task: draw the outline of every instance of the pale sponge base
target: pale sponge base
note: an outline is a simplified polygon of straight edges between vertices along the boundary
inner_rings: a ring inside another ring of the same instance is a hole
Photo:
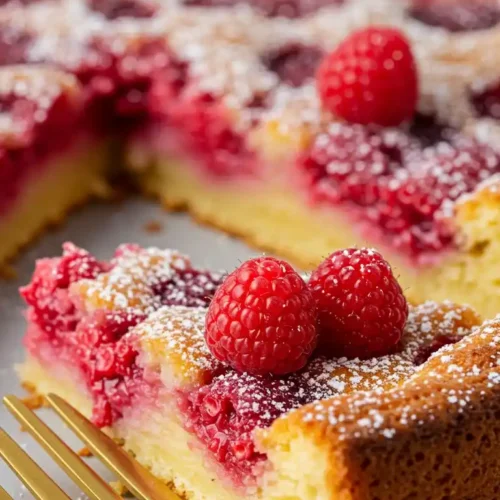
[[[213,464],[208,465],[202,449],[196,446],[193,436],[186,432],[165,404],[163,410],[160,405],[133,408],[108,431],[111,435],[124,441],[124,448],[132,452],[137,460],[151,470],[154,475],[167,484],[171,485],[184,498],[196,500],[237,500],[242,498],[268,500],[318,500],[327,498],[327,455],[311,441],[302,436],[298,436],[279,450],[273,449],[267,471],[262,478],[261,487],[253,487],[245,491],[238,491],[221,481],[219,475],[215,474]],[[52,373],[35,359],[30,357],[22,364],[17,367],[20,379],[41,395],[55,393],[62,397],[86,416],[90,416],[92,407],[90,396],[72,380],[69,372],[60,371]]]
[[[187,433],[165,405],[164,411],[158,407],[134,408],[109,430],[112,436],[124,440],[124,447],[133,453],[137,460],[148,468],[162,481],[173,486],[177,492],[186,498],[200,500],[234,500],[241,497],[230,487],[223,485],[205,464],[202,450],[193,447],[194,438]],[[41,395],[52,393],[58,394],[86,416],[90,417],[92,406],[90,396],[73,381],[69,372],[54,374],[33,358],[28,358],[17,370],[21,381]]]
[[[187,208],[197,219],[242,237],[251,244],[289,258],[304,269],[311,269],[334,250],[354,245],[363,246],[377,246],[372,242],[365,240],[356,235],[351,223],[340,214],[308,206],[298,194],[285,190],[281,187],[264,183],[258,188],[243,189],[239,186],[219,185],[205,181],[185,165],[164,159],[154,164],[138,176],[144,191],[157,197],[169,208]],[[386,249],[381,250],[391,264],[410,300],[417,304],[429,299],[439,302],[450,298],[453,302],[470,304],[486,317],[494,317],[500,310],[500,191],[493,192],[486,186],[459,206],[457,212],[457,222],[467,242],[464,248],[445,258],[443,262],[424,268],[416,268]]]

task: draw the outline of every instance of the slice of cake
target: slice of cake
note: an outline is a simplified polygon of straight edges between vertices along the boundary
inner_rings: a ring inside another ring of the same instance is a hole
[[[297,500],[383,498],[496,498],[500,465],[496,450],[500,438],[495,417],[500,407],[498,363],[500,324],[497,320],[483,323],[471,308],[446,302],[408,307],[389,265],[372,249],[336,251],[314,272],[308,285],[285,261],[264,257],[248,261],[224,279],[222,275],[194,267],[186,257],[174,251],[128,245],[120,247],[110,261],[100,261],[82,249],[66,243],[62,257],[39,260],[31,283],[21,291],[28,305],[25,344],[28,359],[19,368],[20,377],[41,394],[56,392],[119,439],[136,458],[181,494],[194,499],[250,499]]]
[[[81,154],[66,151],[74,168],[80,163],[79,175],[103,182],[112,168],[103,148],[109,152],[109,141],[121,143],[121,153],[112,164],[129,173],[142,192],[156,196],[167,208],[186,208],[197,218],[292,260],[305,268],[311,268],[334,249],[356,244],[380,247],[394,265],[412,302],[429,299],[471,303],[481,313],[492,318],[500,309],[499,223],[500,129],[500,74],[496,51],[500,38],[498,4],[489,0],[377,0],[290,0],[174,0],[156,3],[152,0],[48,0],[35,2],[7,2],[0,7],[0,63],[9,79],[14,79],[20,64],[39,79],[42,87],[51,86],[43,74],[56,71],[75,86],[74,114],[85,117],[83,129],[99,144],[82,146]],[[46,224],[93,191],[84,180],[59,191],[68,199],[60,200],[50,189],[40,187],[41,195],[24,195],[24,210],[12,207],[11,214],[31,223],[11,223],[17,233],[0,243],[0,263]],[[50,116],[31,130],[32,141],[44,141],[44,151],[28,149],[29,160],[17,160],[8,142],[0,145],[19,174],[28,162],[41,171],[54,160],[55,173],[62,148],[44,140],[45,135],[66,137],[65,148],[79,141],[78,127],[56,125],[61,134],[53,134]],[[19,111],[10,104],[2,112],[10,134],[16,130]],[[32,109],[45,106],[45,100],[31,95]],[[54,173],[50,186],[70,181]],[[10,179],[11,167],[0,166]]]
[[[74,76],[44,67],[11,66],[0,70],[0,227],[2,237],[0,248],[0,261],[4,261],[15,254],[21,246],[27,243],[48,224],[61,221],[71,207],[86,200],[89,196],[105,193],[105,180],[111,167],[106,140],[95,134],[94,127],[81,104],[82,100],[81,90]]]

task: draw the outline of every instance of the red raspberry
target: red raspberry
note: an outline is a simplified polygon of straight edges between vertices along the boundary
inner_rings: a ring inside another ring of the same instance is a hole
[[[376,124],[384,126],[395,126],[406,120],[411,119],[415,111],[418,97],[418,84],[415,63],[409,44],[400,31],[390,28],[373,27],[357,31],[348,37],[329,55],[322,61],[317,76],[318,91],[325,107],[332,112],[350,122],[365,124]]]
[[[316,345],[316,310],[313,297],[306,284],[288,263],[272,257],[260,257],[246,262],[233,272],[218,289],[208,309],[205,336],[209,349],[216,358],[231,365],[235,369],[256,375],[271,374],[283,374],[300,370],[306,363]]]
[[[318,327],[319,343],[330,355],[339,356],[369,358],[390,353],[401,338],[408,314],[408,306],[400,286],[393,274],[390,266],[377,251],[370,249],[361,249],[351,248],[334,252],[313,272],[309,282],[309,286],[316,301],[318,309]]]

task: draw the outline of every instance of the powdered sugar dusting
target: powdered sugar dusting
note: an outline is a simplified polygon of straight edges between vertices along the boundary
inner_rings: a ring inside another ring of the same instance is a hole
[[[300,409],[301,418],[306,422],[326,422],[335,429],[338,439],[355,438],[368,435],[379,435],[387,439],[393,439],[399,431],[411,425],[420,425],[442,417],[442,404],[448,405],[450,418],[461,415],[485,396],[485,389],[496,390],[500,382],[498,367],[500,362],[500,317],[471,329],[463,328],[455,329],[457,320],[462,321],[468,312],[460,307],[453,310],[448,305],[444,307],[437,304],[427,303],[418,312],[416,307],[412,312],[414,319],[418,317],[423,318],[434,310],[435,317],[429,316],[429,321],[435,325],[437,317],[442,317],[433,333],[461,334],[465,336],[461,342],[443,347],[418,369],[410,372],[403,384],[389,391],[370,390],[348,394],[341,398],[335,398]],[[410,326],[411,330],[430,331],[423,321]],[[412,339],[407,346],[413,345],[418,339]]]
[[[27,129],[31,124],[18,115],[12,106],[13,102],[20,100],[30,101],[36,108],[33,112],[33,120],[37,123],[43,123],[47,116],[47,112],[52,106],[58,97],[65,93],[70,95],[77,92],[78,88],[76,79],[70,74],[45,67],[12,66],[0,68],[0,143],[12,147],[22,138]]]
[[[72,292],[81,296],[85,307],[90,310],[99,308],[110,309],[138,309],[143,312],[152,312],[161,306],[161,297],[155,293],[155,287],[170,280],[173,276],[176,270],[183,270],[190,265],[187,258],[175,251],[152,248],[142,249],[123,247],[112,261],[112,267],[109,272],[101,274],[93,281],[83,280],[73,285]]]
[[[144,361],[149,363],[153,362],[165,367],[165,370],[174,375],[177,383],[181,380],[185,383],[202,383],[215,372],[221,369],[221,365],[212,355],[208,349],[204,337],[205,314],[206,310],[202,308],[178,306],[163,306],[135,328],[128,333],[130,337],[138,340],[141,351],[148,356]]]

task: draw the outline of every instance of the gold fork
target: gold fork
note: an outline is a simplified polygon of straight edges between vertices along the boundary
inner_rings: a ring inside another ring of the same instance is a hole
[[[93,455],[101,460],[139,500],[181,500],[178,496],[127,453],[109,437],[98,429],[80,413],[56,394],[49,394],[46,398],[50,405],[62,419],[86,445]],[[20,423],[28,431],[91,500],[115,500],[122,498],[101,478],[38,417],[16,396],[10,395],[3,398],[4,405]],[[0,456],[16,474],[37,500],[69,500],[69,498],[5,431],[0,428]],[[0,486],[0,500],[11,499]]]

